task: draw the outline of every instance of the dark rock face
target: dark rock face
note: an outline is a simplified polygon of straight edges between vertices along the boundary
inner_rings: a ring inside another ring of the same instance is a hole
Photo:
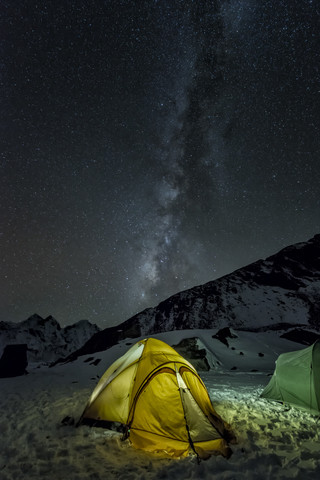
[[[231,332],[231,331],[229,327],[224,327],[226,328],[221,329],[214,335],[211,337],[217,339],[223,343],[228,347],[229,347],[229,344],[227,340],[229,338],[238,338],[236,337],[238,336]]]
[[[3,352],[2,356],[0,360],[0,378],[20,376],[26,374],[26,368],[28,364],[27,357],[27,344],[15,344],[13,345],[6,345]]]
[[[296,328],[282,334],[281,337],[307,346],[311,345],[315,342],[320,339],[320,334],[303,329],[299,328]]]
[[[192,364],[196,370],[201,371],[206,371],[210,370],[210,366],[206,357],[206,351],[204,348],[200,350],[197,344],[197,340],[196,336],[191,338],[187,338],[180,341],[179,344],[172,346],[178,353]]]

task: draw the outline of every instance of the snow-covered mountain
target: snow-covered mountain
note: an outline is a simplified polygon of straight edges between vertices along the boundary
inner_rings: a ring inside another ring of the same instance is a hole
[[[286,247],[276,254],[265,259],[253,263],[219,279],[175,294],[155,307],[146,309],[118,326],[105,329],[97,333],[72,357],[103,350],[126,338],[136,338],[142,335],[148,336],[156,333],[175,330],[221,328],[228,326],[238,329],[260,329],[265,327],[276,328],[278,324],[284,325],[303,325],[316,330],[320,329],[320,235],[317,235],[308,241]]]
[[[26,320],[20,323],[6,322],[0,322],[0,357],[5,346],[12,344],[27,344],[27,354],[29,362],[52,362],[61,357],[64,357],[83,346],[87,341],[91,337],[100,330],[98,326],[90,323],[86,320],[80,321],[72,325],[62,328],[57,321],[51,316],[44,319],[41,316],[34,314]]]

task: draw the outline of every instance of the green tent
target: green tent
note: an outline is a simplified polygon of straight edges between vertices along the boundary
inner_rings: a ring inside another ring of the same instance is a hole
[[[277,360],[274,373],[269,383],[262,392],[261,397],[268,399],[290,404],[306,409],[313,413],[320,414],[320,342],[318,339],[313,345],[301,350],[280,354]]]

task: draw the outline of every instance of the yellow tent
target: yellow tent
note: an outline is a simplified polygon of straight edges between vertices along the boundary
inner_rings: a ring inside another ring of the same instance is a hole
[[[119,422],[126,426],[125,438],[129,438],[134,447],[151,452],[160,452],[175,457],[186,456],[191,450],[203,459],[212,454],[220,454],[229,457],[231,453],[228,442],[232,442],[234,438],[228,427],[217,414],[212,405],[206,388],[193,366],[168,345],[160,340],[149,338],[140,341],[130,348],[127,353],[114,362],[106,371],[95,388],[80,419],[80,423],[91,420],[98,424],[105,421]]]

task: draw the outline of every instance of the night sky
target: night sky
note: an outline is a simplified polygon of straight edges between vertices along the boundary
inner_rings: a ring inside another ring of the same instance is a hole
[[[0,235],[1,254],[0,321],[22,321],[35,312],[45,317],[52,314],[63,326],[85,318],[104,327],[116,324],[184,289],[210,281],[293,243],[307,240],[320,231],[320,6],[317,0],[230,0],[226,1],[178,0],[1,0],[1,142],[0,179],[1,190]]]

